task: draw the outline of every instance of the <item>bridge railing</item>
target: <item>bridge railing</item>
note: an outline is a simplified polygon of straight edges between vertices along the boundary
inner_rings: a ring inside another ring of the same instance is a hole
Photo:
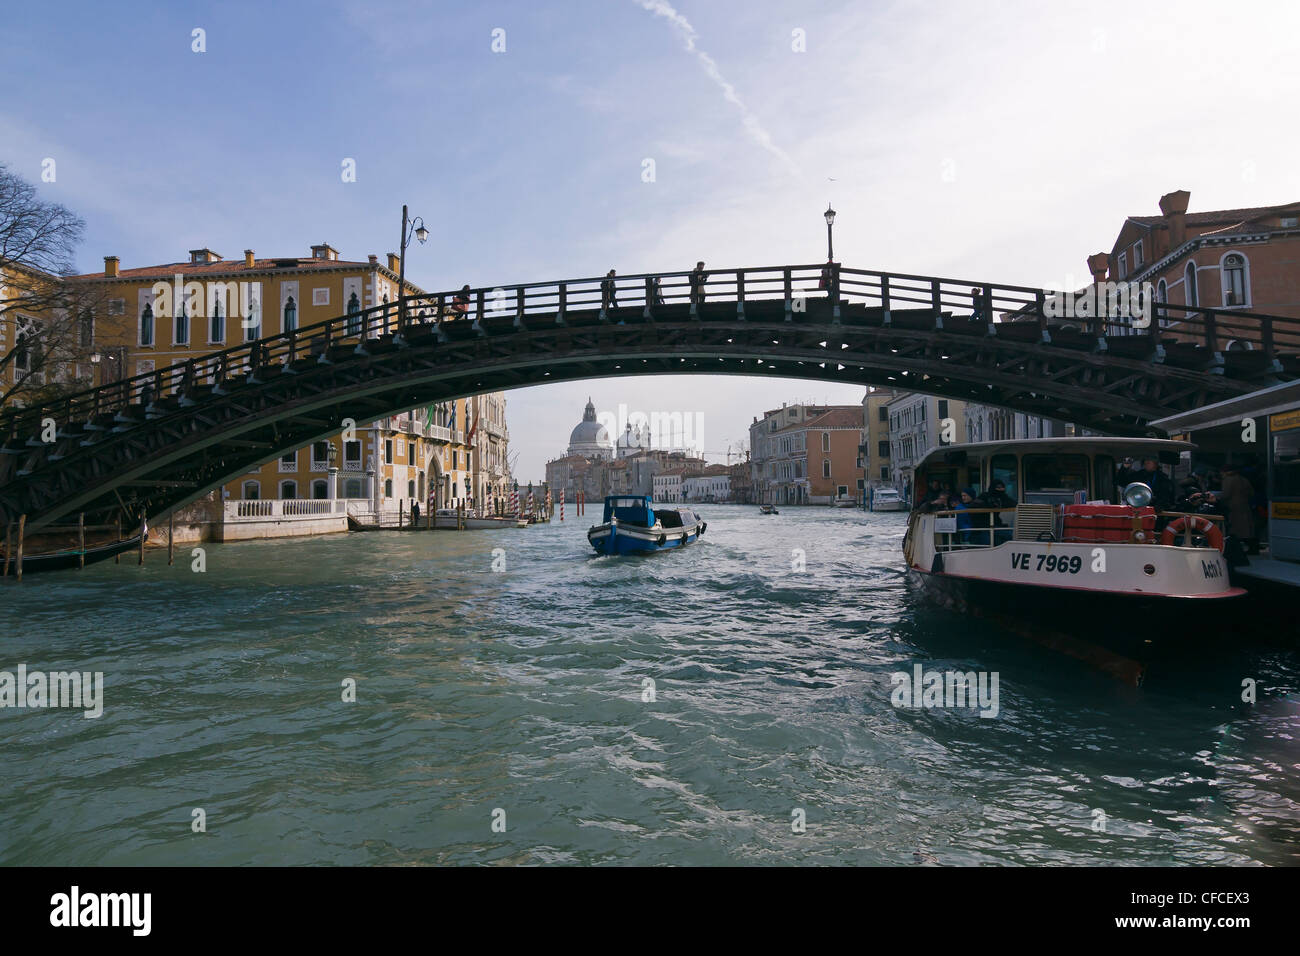
[[[90,428],[112,427],[103,417],[116,414],[119,425],[132,421],[128,408],[170,398],[184,403],[205,387],[219,393],[232,379],[252,380],[284,370],[305,357],[327,362],[332,349],[345,344],[363,352],[379,340],[399,341],[416,332],[492,335],[542,319],[561,325],[576,312],[608,323],[641,317],[653,321],[659,308],[688,306],[690,320],[707,321],[743,316],[748,303],[783,300],[791,321],[809,297],[825,298],[834,306],[858,306],[869,310],[878,325],[892,325],[898,312],[920,313],[925,328],[982,326],[990,334],[1041,333],[1043,342],[1067,329],[1097,338],[1147,335],[1154,344],[1192,344],[1216,354],[1225,348],[1257,350],[1271,363],[1280,349],[1300,353],[1300,319],[1225,309],[1152,302],[1118,302],[1102,295],[1080,316],[1071,295],[1065,309],[1057,293],[1031,287],[848,268],[839,264],[813,263],[704,271],[702,279],[690,270],[464,289],[417,295],[267,336],[31,407],[12,408],[0,413],[0,440],[30,440],[51,417],[59,425],[82,421]]]

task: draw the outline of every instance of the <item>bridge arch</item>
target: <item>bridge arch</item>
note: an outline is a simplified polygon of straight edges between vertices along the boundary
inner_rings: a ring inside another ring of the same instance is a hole
[[[336,435],[348,418],[359,425],[443,400],[529,385],[633,375],[745,375],[888,386],[1074,421],[1104,433],[1145,434],[1148,421],[1300,375],[1300,320],[1251,313],[1153,303],[1151,316],[1102,315],[1049,319],[1045,290],[813,265],[711,271],[700,288],[687,272],[621,277],[614,296],[603,295],[604,277],[421,295],[275,335],[54,402],[0,415],[0,521],[26,514],[33,531],[79,511],[92,520],[125,510],[162,515],[290,450]],[[1253,347],[1227,352],[1219,325],[1232,319],[1234,338]],[[49,417],[58,423],[55,443],[37,439]]]

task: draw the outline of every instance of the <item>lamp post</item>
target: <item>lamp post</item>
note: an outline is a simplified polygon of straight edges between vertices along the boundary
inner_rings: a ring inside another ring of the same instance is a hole
[[[408,207],[404,204],[402,208],[402,222],[399,254],[399,334],[405,331],[406,326],[405,303],[405,283],[404,278],[406,257],[405,252],[412,232],[422,245],[427,240],[428,232],[421,217],[417,217],[408,224]]]
[[[824,214],[824,216],[827,226],[828,248],[828,261],[833,261],[833,242],[832,237],[833,225],[836,214],[828,202],[828,207]]]

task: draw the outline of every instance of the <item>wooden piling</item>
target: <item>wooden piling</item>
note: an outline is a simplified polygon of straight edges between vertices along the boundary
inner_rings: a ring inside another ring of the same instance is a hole
[[[174,512],[168,514],[168,565],[171,566],[174,564]]]
[[[116,518],[116,539],[119,544],[122,540],[121,521],[121,516],[119,512]],[[120,552],[114,556],[115,564],[120,564]]]
[[[399,499],[399,519],[398,530],[402,530],[404,523],[404,501]]]
[[[26,514],[20,516],[18,527],[16,562],[16,580],[21,582],[23,573],[24,545]]]
[[[84,568],[85,548],[85,522],[84,513],[80,513],[78,523],[78,569]]]
[[[138,566],[142,566],[144,561],[145,528],[146,522],[144,513],[142,511],[139,533],[138,558]]]
[[[11,561],[11,544],[12,522],[6,522],[5,535],[5,555],[3,572],[0,577],[7,577]]]

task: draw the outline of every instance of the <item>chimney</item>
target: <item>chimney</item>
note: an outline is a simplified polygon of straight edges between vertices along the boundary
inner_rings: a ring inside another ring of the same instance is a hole
[[[119,276],[119,257],[115,256],[104,256],[104,263],[105,264],[104,273],[105,277],[112,278]]]
[[[400,257],[393,253],[388,253],[387,256],[388,267],[389,271],[396,273],[399,272],[400,262]]]
[[[1162,196],[1159,201],[1159,206],[1169,230],[1170,251],[1177,249],[1185,240],[1186,234],[1185,216],[1191,194],[1185,190],[1179,190]]]
[[[255,257],[254,250],[250,249],[244,249],[244,261],[245,267],[250,269],[254,268],[255,262]]]
[[[1109,264],[1109,255],[1104,252],[1100,252],[1088,257],[1087,263],[1094,284],[1105,282]]]
[[[368,257],[369,264],[372,266],[377,266],[378,262],[378,256],[375,254],[369,254]]]

